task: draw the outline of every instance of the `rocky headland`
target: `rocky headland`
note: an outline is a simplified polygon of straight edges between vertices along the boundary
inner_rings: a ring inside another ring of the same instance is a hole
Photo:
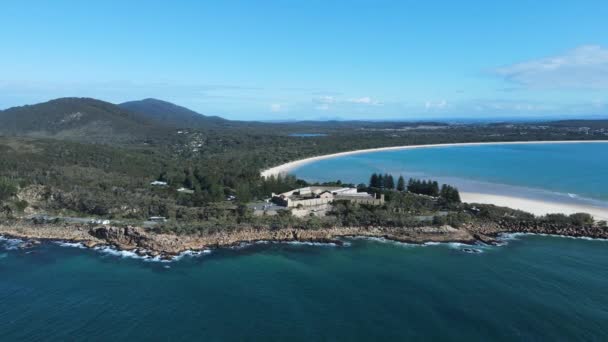
[[[577,227],[524,222],[500,221],[481,224],[471,224],[458,228],[450,226],[406,228],[382,227],[337,227],[322,229],[305,229],[287,228],[279,229],[244,227],[215,233],[205,234],[180,235],[159,233],[144,228],[131,226],[95,226],[91,227],[84,225],[33,225],[22,222],[0,223],[0,236],[24,239],[22,247],[28,248],[44,240],[78,242],[89,248],[103,245],[122,250],[135,251],[142,254],[169,258],[189,250],[198,250],[219,248],[260,241],[301,242],[317,242],[342,244],[341,237],[371,237],[409,243],[446,242],[457,242],[471,244],[478,243],[495,244],[499,235],[505,233],[527,233],[596,238],[608,238],[608,229],[598,226]]]

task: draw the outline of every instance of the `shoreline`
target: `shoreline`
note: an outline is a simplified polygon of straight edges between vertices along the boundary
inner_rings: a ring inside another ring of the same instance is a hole
[[[477,244],[500,245],[504,234],[532,234],[608,241],[608,230],[597,226],[572,227],[549,224],[522,222],[515,223],[507,221],[479,222],[456,228],[447,225],[441,226],[403,227],[333,227],[314,230],[297,228],[285,228],[278,230],[248,227],[236,230],[206,235],[181,235],[154,233],[140,227],[131,227],[101,226],[89,228],[78,226],[62,226],[50,225],[36,226],[24,224],[6,225],[0,224],[0,239],[17,239],[16,249],[27,249],[34,248],[42,242],[54,242],[72,247],[86,248],[118,255],[128,255],[148,260],[176,260],[186,254],[208,253],[213,250],[227,248],[238,248],[248,244],[268,243],[331,244],[342,247],[345,238],[370,238],[417,245],[444,243],[459,243],[472,246]]]
[[[460,192],[462,202],[471,203],[492,204],[498,206],[508,207],[512,209],[516,209],[528,212],[538,216],[555,213],[560,213],[568,215],[576,213],[584,212],[593,216],[596,221],[608,220],[608,209],[597,207],[573,204],[539,200],[520,197],[508,196],[497,194],[492,194],[469,192]]]
[[[201,236],[187,236],[150,233],[139,227],[126,227],[122,228],[110,226],[93,228],[87,231],[78,227],[65,227],[20,225],[16,227],[0,225],[0,239],[14,239],[19,241],[16,245],[16,249],[31,249],[44,242],[105,252],[116,255],[127,255],[145,260],[160,261],[178,260],[185,254],[207,253],[212,250],[236,248],[261,243],[279,243],[324,244],[336,246],[344,246],[343,238],[379,238],[395,242],[422,245],[426,243],[450,243],[455,242],[470,245],[480,241],[496,245],[497,240],[487,236],[481,240],[467,230],[448,227],[424,227],[408,229],[381,227],[338,227],[315,230],[292,228],[286,228],[276,231],[268,229],[252,229]]]
[[[526,211],[538,216],[544,215],[548,213],[561,213],[570,214],[580,212],[586,212],[590,214],[597,220],[608,220],[608,209],[586,205],[562,202],[545,201],[523,197],[511,196],[503,195],[499,193],[490,193],[468,192],[461,192],[462,202],[475,203],[492,204]],[[407,145],[356,150],[311,157],[297,160],[263,170],[260,176],[265,177],[284,175],[297,168],[317,161],[353,155],[377,152],[407,150],[414,149],[471,146],[503,145],[540,144],[567,144],[590,143],[608,143],[608,140],[561,140],[559,141],[522,141],[500,142],[482,142],[460,143],[413,145]]]

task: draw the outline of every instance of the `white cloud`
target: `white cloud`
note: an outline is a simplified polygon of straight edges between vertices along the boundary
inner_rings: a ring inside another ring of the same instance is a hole
[[[425,104],[425,109],[429,110],[438,109],[440,110],[445,108],[449,105],[448,104],[446,100],[440,100],[440,101],[433,102],[435,101],[426,101]]]
[[[546,88],[580,88],[593,89],[608,88],[608,49],[602,47],[598,45],[586,45],[575,48],[561,55],[549,57],[518,63],[508,66],[496,69],[495,73],[510,81],[529,87]]]
[[[315,109],[325,111],[329,110],[334,107],[349,105],[353,105],[380,106],[384,104],[368,96],[356,98],[351,98],[345,99],[332,96],[324,95],[326,96],[320,96],[313,99],[313,102],[316,103]]]
[[[270,111],[273,112],[279,112],[283,110],[283,106],[280,104],[275,103],[270,105]]]
[[[324,104],[331,104],[336,102],[336,100],[334,96],[321,96],[316,99],[316,102]]]
[[[347,102],[359,104],[374,105],[382,105],[382,103],[371,98],[372,97],[364,96],[366,97],[352,98],[347,100]]]

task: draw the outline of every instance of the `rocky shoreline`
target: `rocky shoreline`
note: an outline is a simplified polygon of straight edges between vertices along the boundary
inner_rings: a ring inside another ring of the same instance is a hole
[[[527,233],[608,239],[608,229],[596,226],[582,227],[569,227],[547,224],[502,221],[471,225],[459,228],[454,228],[449,226],[406,228],[378,227],[337,227],[318,230],[289,228],[278,229],[254,228],[245,228],[205,235],[180,235],[155,233],[140,227],[127,226],[123,227],[111,226],[90,227],[67,225],[30,225],[22,223],[0,224],[0,236],[25,240],[21,248],[28,248],[36,245],[41,241],[59,241],[77,243],[89,248],[108,246],[124,251],[132,251],[140,255],[169,259],[185,252],[236,246],[245,243],[255,243],[260,241],[283,242],[302,242],[343,244],[340,238],[359,237],[381,238],[393,241],[416,244],[432,242],[457,242],[467,244],[483,243],[488,244],[498,244],[498,235],[506,233]]]

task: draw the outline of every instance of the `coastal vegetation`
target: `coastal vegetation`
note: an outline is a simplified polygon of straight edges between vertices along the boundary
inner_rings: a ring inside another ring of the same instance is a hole
[[[248,203],[266,200],[272,194],[306,186],[307,182],[288,176],[262,178],[259,173],[264,168],[307,157],[358,149],[400,145],[470,142],[537,140],[591,140],[605,138],[605,129],[601,123],[483,124],[453,125],[441,123],[351,122],[246,123],[201,116],[182,107],[155,100],[115,105],[97,100],[72,98],[0,111],[0,218],[13,220],[41,214],[63,217],[98,217],[128,224],[140,224],[152,217],[167,218],[167,222],[156,225],[155,231],[187,234],[237,230],[249,227],[274,230],[289,227],[311,230],[332,227],[364,226],[411,227],[450,225],[456,227],[483,222],[518,222],[586,226],[594,223],[588,215],[549,215],[539,218],[523,212],[489,205],[462,204],[457,188],[430,180],[406,179],[388,174],[372,174],[369,183],[356,185],[359,190],[386,196],[386,203],[380,207],[337,202],[325,217],[296,217],[283,210],[272,216],[254,216]],[[315,135],[304,139],[289,135],[314,131]],[[340,180],[325,185],[345,186]]]

